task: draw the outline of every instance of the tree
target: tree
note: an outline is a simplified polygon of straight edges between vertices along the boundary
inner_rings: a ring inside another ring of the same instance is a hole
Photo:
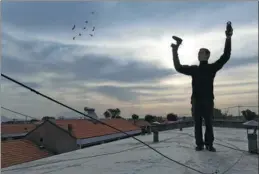
[[[162,116],[153,116],[155,117],[155,121],[160,122],[160,123],[164,121],[163,120]]]
[[[154,122],[155,120],[155,116],[153,116],[149,114],[148,113],[145,117],[145,121],[150,122]]]
[[[113,118],[121,118],[120,113],[121,115],[121,112],[119,108],[116,108],[115,110],[115,114]]]
[[[214,108],[213,113],[214,118],[217,119],[222,119],[224,117],[220,109]]]
[[[110,118],[111,117],[110,113],[106,110],[103,114],[105,118]]]
[[[104,114],[105,118],[123,118],[120,116],[121,112],[119,108],[114,109],[110,108],[111,109],[107,109]]]
[[[139,116],[135,114],[133,114],[132,117],[133,120],[138,120],[139,118]]]
[[[248,109],[246,110],[241,111],[242,115],[244,116],[247,121],[254,120],[257,115],[256,114],[256,113],[251,111],[251,110]]]
[[[137,120],[139,119],[139,116],[135,114],[134,115],[133,113],[132,118],[134,121],[134,125],[136,121]]]
[[[110,118],[114,118],[116,114],[116,110],[111,108],[107,110],[109,112],[110,116]]]
[[[173,113],[169,113],[168,115],[167,113],[167,120],[170,121],[177,121],[178,119],[177,115]]]

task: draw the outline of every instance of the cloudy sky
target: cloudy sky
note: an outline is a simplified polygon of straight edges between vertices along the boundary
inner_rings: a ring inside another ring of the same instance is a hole
[[[238,105],[249,106],[258,106],[258,2],[199,3],[146,1],[140,2],[102,2],[2,2],[2,54],[1,69],[3,73],[81,111],[86,106],[95,108],[99,116],[108,108],[121,108],[122,116],[127,117],[134,113],[142,115],[149,114],[163,115],[170,112],[181,114],[190,114],[191,78],[177,73],[173,67],[171,47],[172,35],[177,35],[183,39],[183,43],[179,50],[179,56],[182,64],[198,64],[197,55],[199,48],[205,47],[211,50],[210,64],[215,61],[223,54],[225,38],[225,25],[228,20],[232,21],[234,30],[231,59],[215,78],[215,104],[217,108],[224,108]],[[9,81],[1,78],[1,102],[2,106],[36,117],[62,115],[73,118],[74,113],[23,88]],[[94,36],[90,37],[91,29],[95,26]],[[13,116],[10,112],[2,111],[4,115]],[[72,31],[74,23],[77,27]],[[81,31],[82,37],[77,36]],[[87,30],[82,30],[85,25]],[[71,39],[76,36],[75,40]]]

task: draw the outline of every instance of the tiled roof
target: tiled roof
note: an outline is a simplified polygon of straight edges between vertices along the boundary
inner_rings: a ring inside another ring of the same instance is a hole
[[[19,134],[26,133],[34,129],[37,126],[34,124],[1,124],[1,134]]]
[[[150,126],[152,125],[148,122],[144,120],[135,120],[135,123],[134,120],[130,120],[131,123],[135,124],[135,125],[140,127],[145,126]]]
[[[2,141],[1,144],[1,168],[9,167],[10,166],[27,162],[32,161],[46,157],[50,156],[52,155],[48,152],[44,150],[42,150],[30,141],[28,140],[20,139],[18,140],[14,140]]]
[[[56,120],[56,124],[62,128],[68,130],[68,124],[72,124],[73,129],[72,130],[72,135],[79,139],[94,137],[106,135],[116,133],[118,133],[119,132],[107,126],[100,123],[95,124],[90,121],[83,119],[79,119],[77,120]],[[106,120],[102,120],[102,121],[123,131],[139,130],[140,128],[134,125],[128,121],[123,119],[108,119]]]

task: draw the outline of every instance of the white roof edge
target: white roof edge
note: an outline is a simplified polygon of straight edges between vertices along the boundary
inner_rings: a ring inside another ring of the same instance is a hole
[[[1,134],[1,137],[4,138],[8,138],[11,137],[9,138],[13,137],[24,136],[28,133],[19,133],[15,134]]]
[[[242,124],[246,126],[258,127],[258,122],[254,120],[249,120],[251,121],[248,121],[244,123]]]

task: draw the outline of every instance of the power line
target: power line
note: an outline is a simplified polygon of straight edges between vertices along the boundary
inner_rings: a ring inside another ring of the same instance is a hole
[[[246,108],[251,107],[257,107],[258,109],[259,106],[243,106],[239,105],[241,106],[234,106],[223,108],[222,107],[222,111],[224,109],[236,108],[241,107],[239,108],[244,107],[248,107]]]
[[[35,93],[58,104],[73,111],[91,119],[102,124],[107,126],[124,134],[132,138],[148,147],[157,153],[169,160],[178,164],[179,165],[183,166],[196,172],[202,174],[213,174],[216,172],[210,173],[205,173],[196,169],[186,165],[171,158],[167,156],[162,153],[144,142],[137,138],[119,129],[97,119],[93,118],[88,115],[73,108],[58,101],[41,93],[40,92],[29,87],[22,83],[17,81],[10,77],[1,73],[1,77],[2,76],[7,79]]]
[[[258,106],[239,106],[242,107],[257,107],[258,109]]]
[[[33,119],[37,119],[33,117],[19,112],[6,108],[1,106],[2,109],[9,111],[13,113],[15,113],[22,116],[28,117]]]

